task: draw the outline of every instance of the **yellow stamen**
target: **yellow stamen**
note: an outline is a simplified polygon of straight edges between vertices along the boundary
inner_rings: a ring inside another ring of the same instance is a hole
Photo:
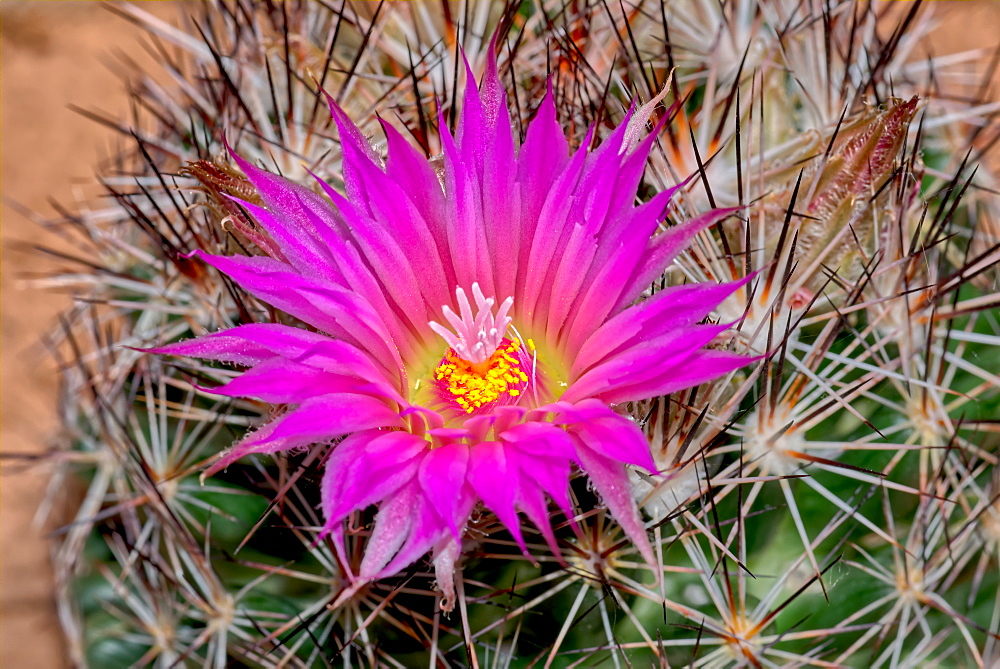
[[[500,400],[504,394],[514,397],[520,396],[523,385],[527,383],[528,377],[520,368],[520,359],[516,356],[521,344],[517,339],[513,339],[505,346],[501,346],[485,361],[478,363],[472,363],[457,356],[451,348],[447,351],[444,359],[434,371],[434,376],[452,396],[453,400],[467,413],[471,413],[482,406]]]

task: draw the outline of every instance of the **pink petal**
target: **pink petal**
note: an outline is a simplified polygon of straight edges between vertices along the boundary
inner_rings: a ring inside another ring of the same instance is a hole
[[[714,210],[676,226],[659,235],[653,242],[643,262],[633,273],[629,279],[618,303],[618,308],[623,308],[636,299],[655,279],[661,275],[679,253],[688,247],[694,237],[698,232],[719,222],[741,210],[740,208]]]
[[[385,167],[386,174],[409,196],[428,226],[440,252],[446,249],[445,212],[445,200],[438,177],[426,157],[419,152],[389,124],[381,122],[387,140],[388,152]],[[449,263],[445,263],[446,276],[442,277],[448,285],[455,285],[453,270]],[[442,258],[448,254],[442,253]]]
[[[621,277],[632,275],[648,253],[649,237],[659,224],[672,193],[661,193],[645,204],[632,210],[629,215],[620,217],[628,220],[628,227],[617,231],[610,238],[604,239],[589,263],[581,267],[584,278],[581,284],[587,288],[574,296],[575,306],[572,317],[568,318],[569,331],[563,334],[568,343],[569,350],[575,350],[585,338],[614,312],[625,284]]]
[[[198,256],[230,277],[250,293],[316,328],[348,341],[369,352],[390,369],[403,366],[397,350],[383,322],[367,302],[354,293],[329,284],[304,277],[290,270],[288,265],[268,258],[233,256],[213,256],[199,252]]]
[[[726,352],[709,351],[691,357],[688,362],[681,362],[669,372],[644,380],[626,383],[600,394],[600,399],[609,403],[618,403],[629,400],[651,398],[665,395],[696,386],[724,375],[758,360],[762,357],[748,357]]]
[[[445,533],[446,529],[436,525],[435,514],[423,500],[419,485],[414,479],[383,502],[375,518],[374,528],[365,548],[365,552],[358,574],[359,578],[369,581],[395,573],[393,562],[405,561],[404,566],[414,561],[429,550]]]
[[[297,404],[313,396],[338,392],[355,392],[354,388],[367,384],[374,389],[374,385],[359,379],[330,374],[319,369],[281,359],[274,359],[257,365],[226,384],[213,388],[203,389],[210,393],[231,397],[250,397],[274,404]]]
[[[584,421],[570,426],[570,430],[582,444],[595,453],[618,462],[632,464],[654,473],[657,469],[651,454],[648,440],[636,424],[632,421],[608,409],[605,416]]]
[[[571,378],[577,378],[586,370],[609,356],[636,344],[671,331],[689,326],[701,320],[723,300],[746,283],[749,278],[740,281],[724,284],[702,283],[668,288],[640,303],[623,311],[600,326],[581,346],[572,365]]]
[[[251,323],[172,344],[142,350],[147,352],[165,355],[193,357],[249,366],[280,356],[293,359],[316,344],[331,341],[328,337],[302,329],[278,324]]]
[[[541,489],[537,486],[526,483],[531,479],[525,478],[525,483],[521,485],[518,491],[518,506],[540,531],[553,554],[562,562],[562,553],[552,529],[549,510]],[[522,550],[526,556],[530,557],[523,545]]]
[[[347,199],[323,182],[319,182],[351,230],[353,238],[381,288],[381,292],[391,297],[395,317],[422,326],[429,320],[427,301],[421,293],[421,285],[425,283],[439,284],[430,291],[433,296],[450,293],[441,281],[443,273],[437,249],[428,247],[430,240],[413,233],[412,228],[426,226],[422,221],[411,220],[420,216],[414,207],[406,208],[406,196],[398,196],[392,210],[378,209],[378,220],[358,205],[362,203],[368,206],[387,207],[386,201],[369,202],[366,184],[376,181],[387,181],[381,170],[370,164],[355,165],[357,186],[364,199],[359,200]],[[399,227],[412,229],[408,239],[399,232]],[[373,189],[394,187],[387,184],[372,184]],[[410,260],[429,264],[426,268],[420,264],[415,265]]]
[[[515,507],[515,494],[520,485],[517,467],[509,468],[504,446],[494,441],[479,442],[472,448],[469,463],[468,482],[484,503],[508,529],[523,552],[527,555],[527,551],[521,531],[520,524]]]
[[[430,505],[438,514],[445,526],[460,540],[460,531],[468,517],[461,517],[460,510],[462,506],[462,490],[464,486],[469,458],[469,447],[463,444],[450,444],[433,449],[427,452],[420,465],[418,476],[425,497]]]
[[[343,238],[344,231],[338,224],[328,203],[321,197],[307,188],[254,166],[230,150],[230,154],[261,196],[268,210],[278,217],[291,234],[303,241],[308,234],[320,234],[321,237],[329,239],[331,234]],[[324,228],[321,235],[319,227]]]
[[[487,245],[479,180],[475,165],[466,164],[464,154],[456,145],[446,128],[440,136],[446,165],[444,179],[449,206],[446,220],[447,242],[446,252],[450,257],[457,285],[468,288],[474,282],[479,282],[484,294],[496,295],[493,283],[494,272]]]
[[[558,251],[560,240],[575,221],[570,218],[573,211],[575,190],[587,156],[585,144],[574,155],[567,166],[548,190],[528,245],[522,248],[515,302],[523,319],[531,321],[547,316],[548,299],[540,300],[548,285],[549,270]],[[529,188],[541,188],[543,184],[531,184]],[[524,232],[527,239],[529,229]]]
[[[281,252],[294,268],[304,274],[318,276],[341,284],[341,276],[328,250],[333,246],[344,241],[327,229],[324,236],[313,229],[305,229],[299,226],[289,225],[287,220],[263,208],[246,201],[235,198],[231,198],[250,214],[254,219],[278,245]]]
[[[713,340],[715,336],[729,328],[729,324],[717,325],[691,326],[687,328],[671,331],[655,339],[638,343],[609,357],[574,380],[560,399],[569,402],[576,402],[584,398],[601,396],[605,393],[642,381],[657,379],[668,381],[676,377],[678,371],[692,366],[704,352],[699,349]],[[645,399],[638,397],[633,397],[629,399]]]
[[[328,527],[340,522],[354,510],[361,510],[390,496],[416,476],[421,456],[428,447],[427,441],[404,432],[365,431],[352,435],[336,446],[326,464],[322,485],[322,506]]]
[[[368,396],[341,393],[314,397],[305,401],[299,406],[267,424],[231,448],[202,475],[209,476],[246,455],[257,453],[268,454],[332,439],[344,434],[376,427],[402,427],[402,421],[397,413],[389,408],[384,402]]]
[[[578,453],[583,468],[589,477],[594,487],[625,533],[637,548],[644,559],[651,566],[657,563],[635,503],[632,497],[629,480],[624,465],[617,461],[594,452],[585,445],[581,444]]]
[[[547,93],[528,128],[526,138],[518,153],[517,170],[517,181],[522,187],[522,199],[524,234],[526,238],[532,238],[548,191],[546,185],[554,184],[569,160],[569,148],[562,129],[557,120],[551,81],[547,85]],[[522,247],[518,267],[524,267],[527,263],[526,249]]]
[[[419,495],[410,501],[408,511],[414,520],[409,529],[407,540],[399,549],[398,553],[374,577],[383,578],[396,573],[418,559],[432,548],[455,537],[447,527],[442,526],[440,519],[430,506],[426,499],[420,499]],[[469,488],[465,487],[455,492],[456,500],[456,516],[467,519],[471,513],[476,501],[475,497]],[[376,532],[378,528],[378,517],[376,517]],[[368,559],[367,549],[365,559]]]
[[[559,507],[568,518],[572,517],[572,506],[569,495],[570,460],[557,458],[540,458],[518,449],[508,449],[508,453],[513,452],[510,458],[521,470],[521,480],[525,482],[534,481],[539,489],[548,495]],[[576,461],[575,453],[572,461]]]
[[[451,535],[447,535],[435,545],[432,559],[437,587],[442,592],[441,610],[447,613],[453,610],[455,602],[455,593],[454,578],[457,560],[460,556],[461,548],[460,542]]]
[[[532,421],[518,424],[502,431],[498,431],[498,436],[503,442],[512,444],[520,451],[528,455],[551,458],[569,461],[575,459],[575,446],[572,440],[564,430],[549,422],[538,422]]]

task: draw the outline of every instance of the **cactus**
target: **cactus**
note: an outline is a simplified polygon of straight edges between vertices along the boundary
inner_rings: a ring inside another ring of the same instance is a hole
[[[75,663],[96,666],[671,666],[990,666],[1000,660],[999,318],[1000,204],[994,177],[978,159],[973,128],[991,127],[991,105],[950,80],[954,63],[911,58],[931,27],[928,7],[893,13],[878,3],[761,0],[600,3],[447,1],[442,3],[218,2],[189,4],[182,28],[158,22],[135,4],[115,4],[116,11],[143,24],[163,50],[169,87],[134,72],[137,108],[156,123],[138,124],[125,172],[103,179],[111,203],[78,219],[81,269],[52,280],[76,285],[81,300],[64,318],[63,417],[67,435],[57,473],[87,483],[74,519],[55,538],[60,614]],[[666,271],[641,286],[640,306],[689,283],[733,286],[703,322],[723,325],[704,350],[735,353],[754,362],[666,395],[615,398],[614,414],[648,439],[653,467],[630,467],[613,491],[577,460],[567,492],[568,506],[544,499],[551,528],[477,502],[454,545],[379,577],[361,580],[377,509],[354,510],[336,541],[321,507],[323,468],[338,456],[337,439],[236,460],[220,472],[208,467],[242,435],[283,413],[279,405],[211,392],[240,373],[226,364],[153,356],[145,351],[248,323],[303,324],[202,260],[206,255],[280,258],[285,247],[255,205],[271,207],[252,166],[279,174],[320,198],[313,172],[341,194],[352,185],[347,144],[363,142],[377,165],[388,157],[379,121],[398,131],[423,153],[443,184],[449,178],[442,133],[457,130],[468,86],[462,54],[477,79],[496,61],[516,144],[522,144],[549,88],[567,142],[596,150],[621,126],[623,155],[647,136],[651,150],[639,180],[637,204],[673,192],[657,236],[701,220]],[[323,91],[362,133],[348,140],[330,118]],[[644,525],[638,535],[621,509],[634,501]]]

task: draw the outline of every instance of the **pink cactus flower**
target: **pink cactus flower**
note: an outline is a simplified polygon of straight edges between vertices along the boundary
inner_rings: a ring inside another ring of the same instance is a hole
[[[571,152],[557,119],[552,91],[542,100],[522,146],[516,146],[496,64],[491,62],[479,88],[467,87],[455,138],[442,123],[443,177],[391,126],[383,124],[389,151],[384,166],[357,127],[332,103],[343,146],[344,195],[319,182],[329,200],[236,158],[266,206],[241,203],[277,245],[270,257],[197,255],[256,297],[299,320],[304,325],[248,324],[153,350],[158,353],[223,361],[246,367],[246,372],[212,392],[280,404],[285,410],[223,454],[208,474],[250,454],[265,454],[333,442],[321,485],[325,528],[342,552],[345,519],[353,512],[378,505],[375,523],[352,587],[394,575],[431,551],[445,610],[453,603],[453,577],[465,525],[479,502],[494,513],[525,551],[518,513],[528,517],[558,555],[548,499],[572,519],[569,479],[574,466],[583,471],[645,560],[656,563],[629,486],[626,467],[656,468],[641,428],[614,406],[689,388],[745,365],[749,358],[705,347],[730,326],[702,323],[711,310],[741,284],[689,284],[641,296],[698,231],[732,213],[722,209],[666,229],[663,224],[672,192],[664,192],[636,207],[637,190],[655,134],[639,140],[650,110],[640,109],[591,152],[585,145]]]

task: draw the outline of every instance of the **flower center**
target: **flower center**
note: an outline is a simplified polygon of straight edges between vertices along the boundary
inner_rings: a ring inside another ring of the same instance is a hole
[[[477,306],[475,314],[463,288],[456,288],[456,296],[459,309],[458,315],[448,306],[443,307],[443,312],[454,332],[433,321],[428,326],[445,340],[449,347],[433,374],[443,395],[466,413],[472,413],[485,405],[514,402],[524,390],[528,382],[528,376],[522,368],[523,362],[519,338],[507,339],[506,333],[511,321],[507,314],[514,300],[509,297],[501,304],[496,315],[493,314],[494,299],[485,297],[477,283],[472,284],[472,293]]]
[[[518,339],[508,340],[504,339],[502,346],[494,351],[488,359],[481,363],[473,363],[458,357],[452,349],[447,350],[444,358],[434,372],[434,377],[449,398],[467,413],[471,413],[482,406],[496,404],[508,399],[512,400],[520,396],[528,381],[528,376],[521,368],[521,361],[519,355],[520,343]]]

